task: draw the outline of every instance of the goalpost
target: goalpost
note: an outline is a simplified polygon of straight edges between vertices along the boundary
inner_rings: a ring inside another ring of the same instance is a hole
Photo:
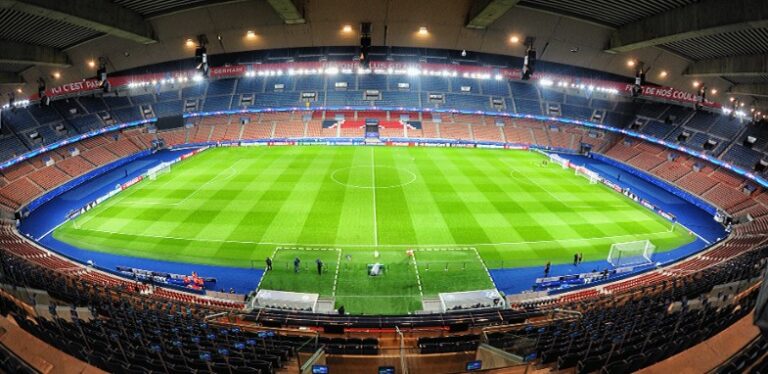
[[[655,251],[656,247],[650,240],[641,240],[632,242],[616,243],[612,244],[608,256],[607,260],[611,265],[615,267],[632,266],[650,263],[652,262],[652,257]]]
[[[577,176],[581,176],[586,178],[588,179],[590,184],[596,184],[602,180],[599,174],[595,172],[584,167],[579,166],[575,168],[575,173]]]
[[[171,163],[169,162],[165,162],[147,170],[147,175],[150,180],[156,180],[158,176],[169,173],[171,169]]]

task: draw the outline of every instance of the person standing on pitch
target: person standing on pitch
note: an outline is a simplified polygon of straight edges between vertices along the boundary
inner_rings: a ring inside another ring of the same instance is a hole
[[[272,269],[272,261],[270,257],[267,257],[266,260],[266,271],[271,271]]]
[[[323,262],[318,258],[317,260],[316,258],[317,269],[318,275],[320,275],[322,274]]]
[[[549,275],[551,264],[552,263],[548,261],[545,266],[544,273],[545,277],[547,277]]]
[[[575,253],[574,256],[573,261],[573,265],[576,266],[577,266],[578,262],[579,255],[577,254],[579,253]]]
[[[297,256],[294,260],[293,265],[294,263],[294,272],[297,273],[299,272],[300,266],[300,262],[301,262],[299,258]]]

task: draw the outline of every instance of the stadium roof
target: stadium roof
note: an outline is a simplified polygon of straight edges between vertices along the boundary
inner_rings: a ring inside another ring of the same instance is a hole
[[[627,64],[628,60],[643,61],[652,68],[648,78],[651,82],[693,91],[693,81],[700,82],[721,92],[710,99],[725,101],[728,90],[757,99],[768,96],[768,62],[763,55],[768,54],[768,2],[761,0],[433,0],[414,1],[404,0],[161,0],[0,0],[0,80],[4,91],[19,88],[20,81],[35,82],[42,75],[52,84],[76,81],[95,75],[91,61],[106,56],[110,72],[190,57],[194,52],[184,42],[204,33],[212,42],[208,48],[210,54],[260,49],[314,46],[358,45],[359,22],[373,22],[373,45],[443,48],[522,56],[525,46],[509,41],[513,35],[520,41],[533,36],[541,59],[631,76],[635,73]],[[36,89],[29,84],[24,93],[31,93]],[[343,32],[343,25],[350,25],[352,32]],[[416,32],[426,26],[427,33]]]

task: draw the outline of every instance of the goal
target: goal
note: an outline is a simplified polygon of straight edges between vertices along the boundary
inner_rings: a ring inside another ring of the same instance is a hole
[[[636,241],[612,244],[607,260],[612,266],[616,267],[633,266],[650,263],[652,262],[652,257],[656,248],[650,240],[639,240],[641,241]]]
[[[599,174],[593,171],[581,166],[575,168],[575,173],[577,176],[581,176],[586,178],[588,179],[590,184],[596,184],[602,180],[602,179]]]
[[[162,175],[170,172],[171,168],[171,163],[165,162],[151,168],[147,171],[147,175],[150,180],[156,180],[159,175]]]
[[[316,311],[319,295],[320,294],[291,292],[261,289],[257,292],[255,297],[251,301],[251,307],[256,308],[265,308],[289,310],[300,311]]]
[[[482,290],[446,293],[440,293],[438,294],[441,305],[442,311],[445,312],[460,310],[483,308],[502,308],[504,305],[504,299],[497,289]]]

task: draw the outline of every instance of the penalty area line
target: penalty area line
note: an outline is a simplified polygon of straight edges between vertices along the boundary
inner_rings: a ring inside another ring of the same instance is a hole
[[[338,253],[337,257],[337,261],[334,278],[332,293],[332,297],[335,297],[337,288],[339,274],[339,270],[341,266],[341,258],[342,250],[338,248],[337,249]]]
[[[416,276],[417,280],[417,284],[419,289],[420,296],[423,300],[424,295],[423,292],[423,288],[421,279],[416,258],[416,251],[413,251],[412,258]]]
[[[268,273],[266,269],[266,267],[262,275],[256,288],[257,292],[260,290],[262,282],[263,282]],[[271,256],[272,261],[274,262],[275,257],[279,249],[281,249],[281,247],[276,247]]]
[[[478,260],[482,266],[486,273],[492,284],[494,289],[498,288],[497,287],[493,278],[491,275],[489,270],[476,248],[472,247],[471,246],[471,250],[473,250]]]
[[[272,256],[273,262],[279,250],[291,250],[307,252],[316,251],[337,251],[337,259],[332,288],[332,297],[335,297],[337,289],[340,267],[341,267],[342,249],[340,248],[322,248],[300,247],[287,247],[279,246],[275,248]]]

